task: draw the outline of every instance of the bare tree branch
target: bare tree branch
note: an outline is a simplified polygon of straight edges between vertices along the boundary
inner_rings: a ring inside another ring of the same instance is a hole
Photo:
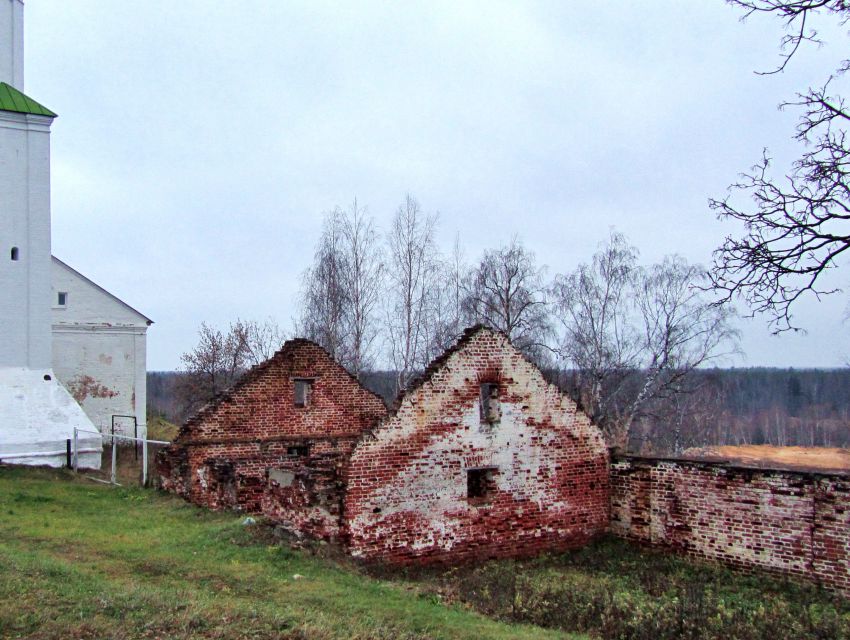
[[[850,247],[850,185],[848,181],[850,154],[846,133],[850,115],[841,96],[831,93],[830,86],[835,78],[831,77],[821,87],[809,90],[780,107],[800,109],[801,114],[794,137],[808,148],[784,176],[772,176],[770,158],[766,150],[761,160],[731,186],[727,198],[708,200],[718,217],[741,221],[745,231],[742,237],[728,236],[721,247],[715,251],[710,277],[712,287],[719,293],[721,302],[740,296],[750,305],[753,313],[766,313],[774,333],[799,329],[793,318],[793,309],[800,300],[810,295],[816,298],[839,291],[834,287],[822,286],[825,273],[837,266]],[[808,17],[819,11],[836,16],[843,25],[850,17],[850,0],[730,0],[731,4],[744,8],[745,18],[756,13],[772,14],[782,19],[787,32],[782,41],[784,51],[783,62],[777,71],[784,69],[803,41],[818,42],[814,31],[806,28]],[[742,206],[733,196],[739,194],[749,196],[752,206]],[[842,75],[850,65],[846,60],[837,72]]]
[[[741,19],[744,20],[756,14],[773,14],[780,19],[786,32],[780,41],[782,63],[775,69],[767,72],[755,72],[759,75],[770,75],[778,73],[784,70],[803,42],[809,42],[815,44],[821,44],[814,29],[807,30],[807,23],[809,16],[824,8],[827,12],[841,15],[850,9],[850,3],[845,0],[726,0],[732,5],[742,8],[745,12]],[[845,16],[842,21],[846,20]]]
[[[547,341],[551,330],[544,278],[545,269],[536,267],[534,254],[524,248],[518,238],[514,237],[508,245],[495,250],[486,251],[478,265],[469,276],[464,298],[464,309],[466,317],[473,323],[479,322],[505,333],[515,346],[539,363],[546,354],[541,348]]]
[[[388,253],[388,288],[385,307],[385,322],[390,360],[397,372],[397,390],[405,389],[414,371],[427,365],[427,328],[431,322],[428,305],[429,293],[436,287],[438,256],[434,237],[438,216],[424,214],[415,198],[408,193],[404,202],[397,210],[387,237]]]

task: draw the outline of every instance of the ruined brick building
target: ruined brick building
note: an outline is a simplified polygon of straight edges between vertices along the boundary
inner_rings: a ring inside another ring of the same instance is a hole
[[[364,389],[317,345],[305,340],[291,340],[270,360],[249,372],[234,388],[187,422],[173,444],[158,459],[163,487],[211,508],[233,507],[263,513],[293,531],[342,543],[354,556],[399,562],[518,555],[577,546],[607,529],[609,502],[609,459],[601,433],[580,410],[515,349],[504,335],[482,327],[473,327],[453,347],[431,365],[389,416],[379,398]]]
[[[289,510],[281,505],[280,513],[289,513],[295,526],[303,527],[305,532],[330,535],[339,516],[342,500],[342,470],[352,449],[364,430],[386,415],[386,408],[380,397],[366,390],[319,346],[307,340],[290,340],[272,358],[248,372],[238,383],[187,421],[170,447],[161,452],[157,461],[162,487],[185,497],[195,503],[215,509],[228,508],[257,512],[269,478],[291,486]]]
[[[477,326],[467,331],[455,346],[434,362],[388,414],[380,398],[363,388],[319,346],[306,340],[290,340],[273,358],[251,371],[234,387],[187,422],[173,444],[157,457],[162,486],[204,506],[262,513],[299,535],[338,541],[354,556],[402,563],[520,555],[579,546],[604,530],[624,538],[744,569],[754,568],[801,578],[850,595],[850,473],[749,468],[722,460],[653,459],[619,454],[611,460],[600,433],[587,417],[497,332]]]

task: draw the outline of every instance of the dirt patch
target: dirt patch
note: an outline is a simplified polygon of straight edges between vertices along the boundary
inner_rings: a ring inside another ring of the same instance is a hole
[[[753,466],[802,470],[829,471],[850,471],[850,449],[815,447],[781,447],[766,445],[742,445],[740,446],[718,446],[686,449],[683,454],[686,458],[709,459],[721,459]]]

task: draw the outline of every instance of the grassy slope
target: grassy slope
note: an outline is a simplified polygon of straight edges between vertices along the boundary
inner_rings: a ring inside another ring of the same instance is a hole
[[[501,624],[460,608],[443,606],[399,584],[370,579],[331,562],[278,546],[256,543],[234,514],[214,514],[191,506],[178,499],[149,491],[117,489],[71,478],[67,472],[0,468],[0,637],[57,638],[553,638],[566,636],[532,627]]]
[[[152,416],[148,418],[147,427],[148,438],[154,440],[159,440],[172,441],[176,436],[179,431],[179,426],[170,422],[159,416]]]

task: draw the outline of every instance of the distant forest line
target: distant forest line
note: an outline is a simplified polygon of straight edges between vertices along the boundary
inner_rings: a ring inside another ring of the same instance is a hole
[[[687,448],[717,445],[768,444],[778,446],[809,446],[850,447],[850,368],[837,369],[713,368],[694,371],[696,383],[691,392],[682,394],[659,415],[648,411],[639,416],[628,445],[629,450],[649,454],[674,454]],[[183,372],[147,372],[148,413],[179,424],[187,419],[192,400],[184,397]],[[395,399],[397,373],[393,371],[378,371],[360,374],[363,385],[383,397],[389,407]],[[577,397],[576,372],[568,370],[548,370],[547,378],[573,397]]]

